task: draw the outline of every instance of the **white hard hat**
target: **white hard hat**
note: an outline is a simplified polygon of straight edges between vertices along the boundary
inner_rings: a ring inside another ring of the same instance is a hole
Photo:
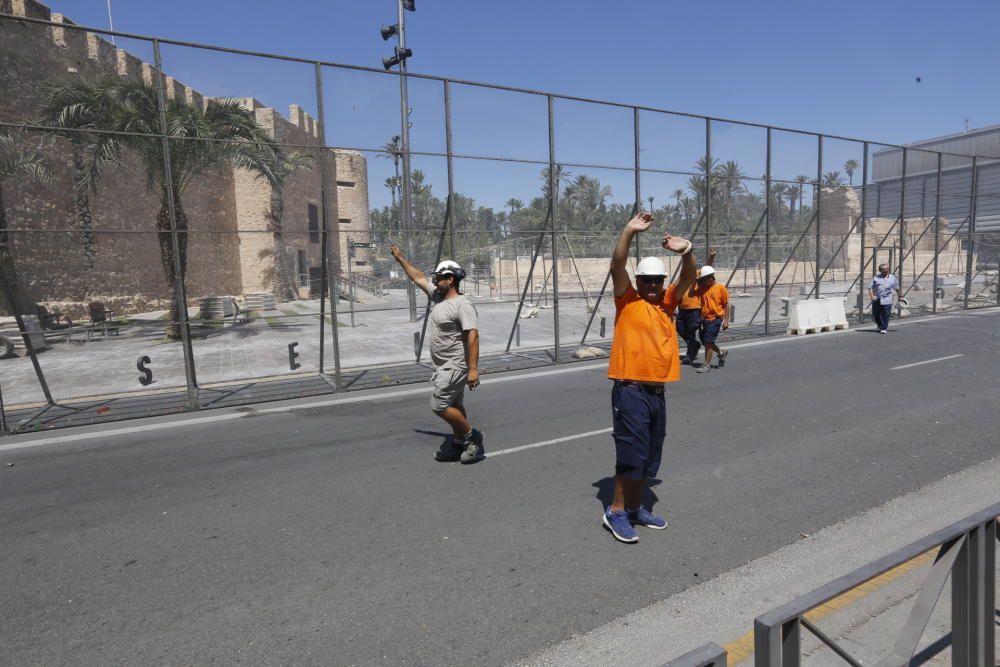
[[[704,278],[715,274],[715,270],[712,266],[706,265],[699,270],[698,276],[700,278]]]
[[[450,260],[445,260],[440,262],[434,272],[436,274],[442,275],[443,274],[456,274],[463,271],[461,267],[457,262]]]
[[[638,263],[635,273],[636,276],[666,276],[666,268],[662,260],[657,257],[647,257]]]

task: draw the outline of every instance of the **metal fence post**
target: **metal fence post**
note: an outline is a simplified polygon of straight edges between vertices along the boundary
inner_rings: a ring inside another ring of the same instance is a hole
[[[977,197],[978,181],[977,158],[973,156],[972,161],[972,172],[970,196],[970,208],[969,219],[967,225],[967,250],[964,295],[964,309],[968,309],[969,300],[971,288],[974,241],[972,236],[975,228],[975,223],[977,208]]]
[[[558,266],[558,248],[557,239],[559,182],[555,174],[555,140],[554,117],[554,100],[550,94],[547,98],[548,114],[549,170],[552,204],[552,221],[550,241],[551,242],[553,289],[552,287],[553,303],[554,347],[554,360],[555,364],[560,364],[560,340]]]
[[[770,215],[772,167],[772,129],[769,125],[766,130],[766,156],[764,230],[765,246],[765,259],[764,280],[765,284],[764,299],[764,336],[769,335],[770,319],[770,297],[771,293],[770,276]]]
[[[634,160],[634,187],[635,199],[634,210],[636,214],[641,210],[641,188],[640,135],[639,126],[640,120],[638,107],[633,107]],[[635,244],[635,259],[637,265],[641,258],[639,236],[637,233],[634,238]],[[649,213],[653,213],[652,209]]]
[[[329,243],[329,212],[330,198],[328,184],[327,161],[330,150],[326,145],[325,128],[324,98],[322,84],[322,68],[318,61],[315,65],[315,78],[318,120],[318,137],[320,144],[320,156],[319,165],[320,169],[321,213],[321,289],[320,344],[320,374],[325,373],[324,359],[325,335],[325,316],[324,309],[325,297],[328,287],[330,296],[331,329],[334,359],[334,379],[335,389],[339,391],[342,386],[338,323],[338,307],[339,287],[337,277],[337,270],[339,262],[339,242],[337,244],[338,252],[333,264],[334,271],[330,272]],[[335,235],[339,241],[339,229]],[[328,279],[332,272],[332,280]]]
[[[816,300],[820,298],[820,276],[821,254],[822,196],[823,192],[822,179],[823,175],[822,171],[823,165],[823,135],[818,135],[817,156],[816,212],[816,235],[815,246],[814,291]]]
[[[452,134],[451,115],[450,81],[446,80],[443,83],[445,131],[446,143],[446,161],[448,190],[446,204],[445,215],[439,237],[434,263],[434,268],[441,262],[444,245],[445,234],[450,230],[451,258],[456,261],[453,217],[454,201],[453,138]],[[430,318],[431,302],[429,298],[424,310],[424,315],[419,336],[415,345],[415,359],[418,364],[421,360],[423,347],[426,336],[426,331]]]
[[[996,545],[998,537],[998,525],[996,520],[989,520],[982,526],[983,554],[984,559],[983,566],[984,579],[981,589],[983,596],[980,608],[982,612],[984,621],[982,643],[984,650],[983,660],[982,664],[987,667],[996,664],[996,624],[994,620],[994,611],[996,607]]]
[[[2,386],[0,386],[0,435],[8,435],[8,430],[5,409],[2,394]]]
[[[705,170],[705,204],[704,208],[705,232],[705,252],[706,262],[711,249],[711,206],[712,192],[711,179],[712,175],[711,126],[711,118],[706,118],[705,136],[706,150],[704,170]]]
[[[754,633],[754,661],[755,667],[798,667],[801,659],[800,654],[801,626],[799,616],[779,625],[767,626],[763,625],[759,619],[755,620]]]
[[[988,533],[986,524],[980,524],[970,529],[952,570],[952,661],[954,665],[965,667],[993,667],[993,659],[987,660],[986,640],[994,624],[994,611],[995,593],[991,587],[990,596],[985,589],[988,577],[986,569],[988,564],[995,568],[995,536],[988,542],[986,538]],[[989,636],[989,647],[993,647],[993,637]],[[988,523],[995,525],[995,520],[991,519]],[[991,557],[987,557],[988,550]]]
[[[864,274],[866,265],[865,254],[865,243],[867,227],[867,203],[869,148],[869,142],[865,141],[863,145],[862,186],[861,208],[859,225],[860,229],[859,277],[858,322],[864,321],[864,296],[866,287]]]
[[[900,216],[899,239],[899,260],[897,266],[897,280],[901,291],[904,279],[905,250],[907,226],[906,213],[906,189],[907,159],[908,155],[906,147],[902,147],[902,164],[900,194]],[[901,316],[902,310],[902,304],[897,301],[897,316]]]
[[[939,272],[940,234],[940,215],[941,193],[942,161],[942,154],[938,152],[937,157],[935,208],[934,237],[933,271],[932,290],[932,313],[936,314],[938,303],[937,288]]]
[[[198,409],[198,388],[194,358],[190,336],[184,275],[185,263],[181,261],[181,244],[177,227],[177,215],[171,164],[166,113],[166,97],[164,91],[162,61],[158,39],[154,38],[153,43],[156,91],[159,110],[159,124],[163,157],[165,188],[167,192],[167,199],[172,251],[174,256],[175,288],[175,299],[180,320],[187,393],[189,408]],[[185,255],[188,238],[184,238]]]

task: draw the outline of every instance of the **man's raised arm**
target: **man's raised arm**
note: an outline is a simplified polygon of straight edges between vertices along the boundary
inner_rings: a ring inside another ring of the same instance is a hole
[[[423,291],[429,295],[431,294],[431,286],[426,276],[408,261],[397,246],[394,243],[391,247],[391,254],[404,271],[410,280],[420,287]]]
[[[661,244],[664,249],[670,250],[682,256],[681,270],[677,281],[674,286],[675,293],[678,297],[686,292],[697,278],[696,259],[692,250],[692,244],[689,240],[665,234]]]
[[[623,296],[630,285],[630,281],[627,271],[627,261],[632,240],[636,234],[646,230],[651,226],[653,218],[649,213],[640,212],[627,223],[614,249],[611,260],[611,271],[615,298]]]

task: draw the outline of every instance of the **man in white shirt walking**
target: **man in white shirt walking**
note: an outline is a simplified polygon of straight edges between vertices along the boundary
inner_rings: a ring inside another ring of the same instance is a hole
[[[871,304],[873,317],[880,334],[886,334],[891,316],[893,301],[892,292],[895,291],[901,304],[907,305],[905,298],[903,298],[898,281],[895,275],[890,274],[888,265],[884,263],[878,266],[879,273],[873,278],[868,287],[868,291]]]

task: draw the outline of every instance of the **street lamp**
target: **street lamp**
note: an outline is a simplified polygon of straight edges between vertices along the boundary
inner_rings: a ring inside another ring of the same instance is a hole
[[[398,41],[393,54],[382,59],[384,69],[389,70],[398,65],[400,72],[400,113],[403,171],[401,188],[402,192],[402,220],[404,231],[404,243],[408,257],[413,258],[412,228],[410,182],[409,113],[406,71],[406,60],[413,55],[412,50],[406,47],[405,32],[405,11],[415,11],[415,0],[398,0],[396,24],[381,27],[380,32],[382,39],[386,41],[395,36]],[[407,288],[410,322],[416,321],[416,293],[412,281],[408,281]]]

